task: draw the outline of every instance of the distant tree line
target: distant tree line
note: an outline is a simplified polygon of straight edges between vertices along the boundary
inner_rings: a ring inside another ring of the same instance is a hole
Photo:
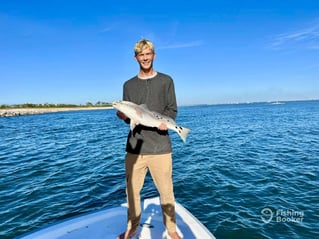
[[[81,105],[71,104],[51,104],[53,103],[37,104],[30,103],[18,104],[8,105],[4,104],[0,105],[0,109],[17,108],[66,108],[85,107],[107,107],[112,106],[112,104],[107,102],[106,102],[99,101],[94,104],[95,103],[88,102],[84,105],[80,104]]]

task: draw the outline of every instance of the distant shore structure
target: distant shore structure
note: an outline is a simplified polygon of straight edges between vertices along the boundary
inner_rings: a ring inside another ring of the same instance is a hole
[[[70,111],[93,110],[113,109],[112,105],[111,103],[99,102],[93,104],[89,102],[85,105],[57,105],[51,104],[53,105],[42,104],[36,105],[37,104],[10,105],[0,105],[0,118],[3,117],[18,116],[29,115],[49,113],[60,112]],[[231,103],[209,104],[202,104],[180,105],[183,106],[201,106],[222,105],[230,105],[253,104],[261,104],[280,105],[293,102],[298,102],[311,101],[315,102],[319,101],[319,99],[310,99],[308,100],[301,100],[279,101],[272,101],[250,102],[241,102]]]
[[[61,107],[53,108],[14,108],[4,109],[0,109],[0,117],[4,117],[21,116],[27,115],[42,114],[49,113],[62,112],[73,111],[92,110],[98,110],[113,109],[113,107],[109,106],[105,107],[71,107],[59,108]]]

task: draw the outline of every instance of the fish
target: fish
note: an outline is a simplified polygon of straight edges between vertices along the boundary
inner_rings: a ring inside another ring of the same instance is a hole
[[[143,125],[149,127],[154,127],[158,128],[162,123],[166,124],[167,128],[176,132],[180,136],[185,144],[187,136],[191,130],[187,128],[177,125],[173,119],[167,116],[161,114],[157,112],[149,110],[146,104],[141,104],[139,105],[129,101],[117,100],[112,103],[112,107],[123,113],[130,119],[130,129],[133,133],[134,128],[138,125]]]

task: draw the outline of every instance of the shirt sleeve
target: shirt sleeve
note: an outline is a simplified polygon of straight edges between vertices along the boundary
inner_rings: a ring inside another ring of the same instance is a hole
[[[170,82],[168,86],[167,101],[168,102],[164,112],[164,114],[168,116],[173,119],[175,119],[177,115],[177,104],[175,90],[174,83],[172,79],[168,82]]]

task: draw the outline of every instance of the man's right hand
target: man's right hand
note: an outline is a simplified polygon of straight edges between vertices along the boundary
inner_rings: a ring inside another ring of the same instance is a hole
[[[125,119],[126,121],[128,117],[123,113],[119,111],[118,110],[116,114],[118,117],[119,118],[125,121]]]

